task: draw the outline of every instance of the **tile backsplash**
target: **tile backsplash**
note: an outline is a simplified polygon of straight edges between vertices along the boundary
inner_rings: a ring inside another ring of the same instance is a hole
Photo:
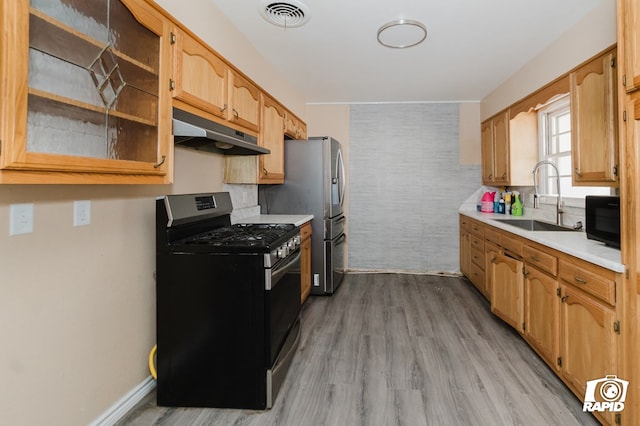
[[[258,185],[248,184],[223,184],[223,190],[229,192],[233,207],[233,211],[231,215],[231,220],[236,221],[239,219],[261,214],[260,213],[260,207],[258,204]]]

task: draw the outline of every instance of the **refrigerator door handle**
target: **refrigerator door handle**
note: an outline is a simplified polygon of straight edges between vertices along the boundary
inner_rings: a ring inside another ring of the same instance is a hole
[[[339,192],[340,205],[343,206],[344,202],[344,198],[346,187],[346,180],[344,163],[342,155],[341,150],[338,150],[338,153],[337,160],[340,165],[340,173],[339,177],[340,181],[340,194]]]

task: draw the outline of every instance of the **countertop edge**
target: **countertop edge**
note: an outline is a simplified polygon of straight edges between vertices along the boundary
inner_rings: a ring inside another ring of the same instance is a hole
[[[296,214],[262,214],[253,216],[241,218],[235,221],[235,223],[291,223],[296,226],[300,226],[307,222],[311,221],[315,217],[311,214],[306,215]]]
[[[619,273],[624,273],[626,268],[621,262],[621,255],[619,250],[613,248],[607,247],[600,243],[586,239],[584,232],[561,232],[529,231],[505,224],[500,223],[500,218],[505,218],[504,215],[496,215],[492,213],[481,213],[474,211],[459,210],[459,214],[464,215],[470,218],[522,237],[529,240],[578,258],[613,271]],[[585,240],[575,240],[576,237],[581,237]],[[518,219],[518,217],[509,217],[509,219]],[[527,217],[521,217],[521,219],[531,219]],[[572,239],[576,242],[572,245]]]

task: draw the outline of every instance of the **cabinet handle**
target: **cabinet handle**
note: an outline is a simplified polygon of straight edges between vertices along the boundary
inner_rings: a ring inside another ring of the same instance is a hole
[[[583,177],[583,175],[578,168],[575,168],[575,172],[578,177]]]
[[[154,168],[159,168],[163,163],[164,165],[165,159],[166,161],[166,156],[164,155],[162,155],[162,158],[160,162],[153,165]]]
[[[562,303],[565,303],[566,301],[569,297],[570,296],[566,295],[562,297],[561,300]]]
[[[488,177],[489,180],[493,180],[493,176],[491,173]]]
[[[503,173],[501,177],[503,180],[506,179],[506,175],[508,175],[505,173],[507,172]]]
[[[534,262],[540,262],[540,259],[535,255],[534,255],[530,257],[530,260]]]
[[[574,276],[574,280],[579,283],[582,284],[587,284],[587,280],[584,279],[577,276]]]
[[[226,110],[228,107],[229,106],[225,103],[223,107],[222,107],[220,111],[221,113],[225,111],[226,111]]]
[[[239,118],[239,114],[235,108],[232,109],[234,115],[236,119]]]
[[[268,171],[265,166],[264,168],[263,166],[263,175],[266,176],[268,175]]]

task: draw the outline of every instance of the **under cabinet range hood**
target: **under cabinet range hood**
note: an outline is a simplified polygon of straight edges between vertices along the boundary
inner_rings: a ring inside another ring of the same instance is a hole
[[[173,129],[174,141],[176,145],[198,150],[231,155],[249,155],[270,154],[269,150],[257,145],[257,139],[256,137],[195,115],[178,109],[173,109]]]

